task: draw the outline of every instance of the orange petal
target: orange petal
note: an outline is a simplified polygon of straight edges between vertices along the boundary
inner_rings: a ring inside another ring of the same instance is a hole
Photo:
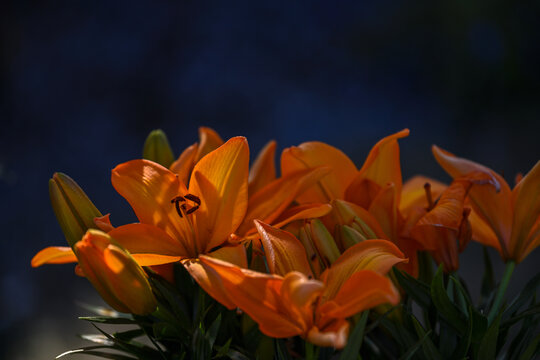
[[[438,181],[424,176],[418,175],[410,179],[403,184],[399,209],[402,214],[408,214],[412,209],[417,207],[426,208],[429,206],[426,196],[425,184],[429,183],[432,198],[434,202],[448,186]]]
[[[400,152],[397,140],[409,135],[409,130],[405,129],[401,131],[381,139],[371,150],[364,164],[351,183],[349,188],[346,192],[345,199],[354,203],[355,192],[355,188],[366,179],[372,181],[376,184],[382,187],[389,183],[395,184],[397,194],[401,194],[402,180],[400,162]]]
[[[195,143],[184,150],[177,160],[172,163],[170,167],[170,171],[176,174],[181,182],[187,186],[196,158],[198,148],[198,144]]]
[[[274,140],[268,142],[258,155],[250,170],[249,177],[248,193],[252,195],[276,179],[275,157],[276,143]]]
[[[197,150],[197,154],[195,158],[195,162],[197,162],[209,153],[221,146],[224,142],[217,132],[210,128],[206,127],[199,127],[199,136],[200,142]]]
[[[390,279],[372,270],[362,270],[355,273],[348,278],[341,287],[335,296],[320,305],[316,310],[321,319],[316,323],[323,325],[334,319],[344,319],[363,311],[384,303],[390,303],[395,305],[400,301],[399,293],[393,285]]]
[[[239,234],[246,234],[253,226],[253,220],[257,219],[269,223],[273,222],[298,196],[322,178],[328,174],[330,168],[317,168],[304,170],[288,174],[272,182],[256,193],[249,199],[247,212],[241,226],[237,229]]]
[[[249,162],[249,151],[247,140],[243,137],[235,137],[214,151],[208,154],[195,165],[190,182],[189,192],[199,197],[201,201],[200,207],[193,215],[198,237],[198,250],[204,253],[224,243],[230,234],[234,232],[243,220],[247,207],[247,198]]]
[[[158,164],[147,160],[134,160],[117,166],[112,172],[112,183],[116,190],[129,202],[140,222],[145,224],[154,225],[165,231],[171,237],[179,241],[185,250],[193,252],[195,239],[191,227],[186,218],[180,218],[171,200],[179,195],[184,195],[187,191],[185,187],[172,172]]]
[[[371,270],[381,274],[386,274],[395,264],[407,261],[399,248],[391,242],[386,240],[366,240],[347,249],[330,268],[326,270],[321,276],[322,281],[327,285],[323,297],[324,300],[331,299],[336,295],[343,284],[356,272],[362,270]]]
[[[301,170],[317,168],[323,166],[332,168],[332,172],[319,181],[318,185],[309,189],[296,199],[299,203],[314,202],[327,203],[334,199],[344,199],[345,190],[356,174],[357,170],[353,162],[342,152],[336,148],[324,143],[318,142],[307,142],[295,147],[291,147],[284,150],[281,156],[281,170],[282,176]]]
[[[493,182],[500,187],[499,191],[490,186],[473,186],[469,193],[470,198],[474,209],[480,217],[486,221],[496,234],[505,251],[511,235],[513,213],[511,199],[511,191],[505,180],[499,175],[492,170],[484,166],[463,158],[459,158],[450,153],[435,146],[433,146],[432,150],[435,157],[438,162],[454,179],[468,174],[472,172],[481,172],[489,174],[493,177]]]
[[[48,247],[41,250],[32,258],[31,263],[31,267],[38,267],[44,264],[61,264],[66,263],[77,262],[77,259],[71,248],[72,247]]]
[[[474,240],[484,245],[492,247],[496,249],[500,253],[501,257],[504,255],[502,251],[501,245],[497,236],[491,227],[473,210],[469,216],[469,221],[471,225],[472,229],[472,236]]]
[[[111,237],[132,254],[150,254],[188,257],[189,253],[182,243],[168,235],[166,232],[155,226],[141,223],[134,223],[120,226],[112,230],[108,233]]]
[[[395,241],[398,236],[398,230],[399,218],[397,199],[398,201],[397,187],[392,183],[387,183],[373,200],[368,210],[379,223],[385,234]]]
[[[110,220],[110,214],[106,214],[105,216],[99,217],[94,218],[94,222],[97,227],[101,230],[105,232],[108,232],[115,228],[114,227],[111,223]]]
[[[304,319],[293,316],[288,308],[292,305],[283,302],[282,291],[283,278],[279,276],[259,273],[249,270],[239,268],[231,264],[205,256],[200,256],[201,262],[217,273],[229,297],[234,300],[234,304],[246,313],[259,324],[261,332],[269,336],[280,338],[303,334],[306,330]]]
[[[332,211],[332,206],[328,204],[310,203],[312,204],[307,204],[295,206],[286,210],[277,218],[272,226],[280,228],[294,221],[298,220],[318,218],[322,217],[328,214]]]
[[[294,271],[298,271],[312,278],[313,276],[311,269],[306,256],[306,252],[301,242],[291,234],[285,231],[277,229],[260,221],[254,221],[261,238],[261,241],[263,245],[268,266],[270,273],[284,276],[288,273]]]
[[[530,231],[540,215],[540,160],[523,179],[519,183],[513,193],[514,216],[512,228],[512,233],[508,250],[510,258],[514,259],[519,262],[524,258],[523,252],[528,247],[529,242],[533,240],[529,236]]]
[[[528,236],[527,246],[524,249],[520,254],[520,259],[519,257],[518,261],[522,261],[527,255],[537,247],[540,246],[540,217],[539,215],[535,224],[532,228]]]
[[[228,262],[233,264],[242,268],[248,268],[246,251],[244,245],[240,244],[236,244],[238,245],[226,246],[222,247],[208,254],[208,256]]]
[[[324,330],[319,329],[317,326],[314,326],[310,329],[306,338],[308,341],[318,346],[325,347],[332,347],[336,349],[342,349],[347,343],[349,331],[350,326],[348,321],[342,319],[340,320],[336,320],[332,322],[331,326],[326,326]]]

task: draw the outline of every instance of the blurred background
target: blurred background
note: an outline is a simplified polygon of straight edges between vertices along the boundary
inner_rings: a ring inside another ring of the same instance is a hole
[[[0,283],[2,315],[0,319],[0,359],[51,359],[62,352],[86,344],[75,335],[94,331],[90,325],[76,318],[87,313],[79,303],[102,303],[87,281],[74,275],[72,264],[30,269],[30,258],[44,246],[66,244],[49,204],[47,181],[56,170],[67,173],[81,185],[103,213],[111,212],[114,225],[136,221],[128,205],[110,186],[110,171],[117,163],[140,157],[145,136],[154,128],[165,130],[176,154],[197,140],[197,127],[211,126],[225,138],[237,135],[247,135],[253,156],[270,138],[278,141],[279,149],[309,140],[320,140],[339,147],[361,166],[370,148],[381,138],[408,126],[412,135],[400,141],[404,178],[420,173],[448,181],[430,154],[432,143],[503,172],[511,184],[516,172],[527,172],[540,158],[540,42],[539,1],[401,1],[397,0],[325,2],[230,1],[224,2],[176,1],[142,2],[22,1],[2,3],[0,14],[1,43],[0,82],[0,184],[2,239]],[[470,278],[470,289],[477,294],[482,261],[481,248],[473,243],[461,259],[461,274]],[[509,293],[515,293],[538,269],[538,249],[516,269]],[[503,266],[496,253],[490,252],[499,277]]]

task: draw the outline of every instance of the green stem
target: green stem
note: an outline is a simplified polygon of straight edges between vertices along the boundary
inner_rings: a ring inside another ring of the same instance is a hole
[[[511,260],[507,262],[505,270],[500,285],[499,285],[495,299],[488,315],[488,324],[491,324],[498,313],[501,305],[510,280],[512,274],[515,267],[515,261]]]
[[[313,344],[306,340],[305,341],[305,359],[308,360],[313,360],[314,358],[314,348]]]

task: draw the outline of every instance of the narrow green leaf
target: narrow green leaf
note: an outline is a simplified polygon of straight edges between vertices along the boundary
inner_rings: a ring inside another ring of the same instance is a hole
[[[121,318],[102,316],[92,316],[88,317],[79,317],[80,320],[89,321],[89,322],[107,324],[136,324],[138,323],[134,320],[129,318]]]
[[[221,323],[221,314],[219,314],[207,331],[206,336],[206,337],[211,350],[212,349],[219,331]]]
[[[537,335],[537,329],[540,322],[540,319],[532,317],[528,317],[523,320],[523,322],[519,331],[510,344],[508,348],[507,354],[509,359],[516,359],[520,353],[524,351],[523,349],[527,347],[529,343],[533,341],[533,337]]]
[[[277,360],[290,360],[292,359],[288,351],[284,341],[283,339],[274,339],[274,341],[275,355]]]
[[[454,303],[449,298],[444,285],[442,264],[437,271],[431,285],[431,294],[434,304],[441,316],[447,323],[455,328],[458,332],[462,333],[466,332],[467,326],[466,320],[464,315]]]
[[[430,284],[433,278],[433,260],[429,252],[425,251],[419,251],[418,254],[418,261],[419,271],[418,280],[426,284]]]
[[[495,359],[497,350],[497,340],[499,332],[499,326],[501,318],[501,315],[498,315],[488,329],[480,343],[477,356],[477,360],[489,360]]]
[[[538,353],[540,349],[539,347],[540,339],[540,334],[538,334],[529,344],[525,350],[521,355],[518,360],[529,360],[534,358],[535,354],[539,354]]]
[[[88,347],[86,348],[82,348],[65,352],[57,356],[56,359],[58,359],[68,355],[79,354],[83,354],[97,356],[103,358],[117,360],[137,360],[137,358],[132,357],[114,353],[97,351],[91,350],[98,347]]]
[[[540,273],[539,273],[531,279],[525,286],[523,289],[515,298],[506,309],[503,314],[503,321],[509,318],[517,312],[520,308],[528,303],[533,296],[535,296],[537,289],[540,284]]]
[[[229,350],[232,340],[232,338],[229,338],[223,346],[216,346],[217,352],[214,358],[218,358],[226,356],[228,354]]]
[[[432,341],[429,337],[426,337],[427,331],[426,333],[424,329],[418,320],[413,316],[411,316],[417,334],[420,340],[426,338],[422,342],[422,348],[425,355],[428,359],[439,360],[443,360],[441,355]]]
[[[358,359],[359,352],[362,342],[364,334],[364,330],[367,322],[369,311],[364,311],[361,316],[352,333],[349,337],[348,342],[342,353],[340,357],[341,360],[354,360]]]
[[[424,336],[417,342],[411,347],[407,350],[407,352],[402,355],[399,359],[400,360],[408,360],[412,358],[412,357],[429,337],[432,331],[430,330],[426,332],[425,332]]]
[[[429,308],[431,305],[430,287],[426,284],[418,280],[406,273],[394,268],[393,270],[396,278],[399,284],[411,298],[413,298],[421,307],[425,308]]]

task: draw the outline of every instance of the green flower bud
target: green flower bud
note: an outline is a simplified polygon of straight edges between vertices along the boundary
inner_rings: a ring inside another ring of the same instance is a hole
[[[157,129],[150,132],[150,133],[146,139],[143,150],[143,158],[156,162],[165,167],[169,168],[174,161],[175,160],[173,152],[170,146],[166,135],[161,129]]]

